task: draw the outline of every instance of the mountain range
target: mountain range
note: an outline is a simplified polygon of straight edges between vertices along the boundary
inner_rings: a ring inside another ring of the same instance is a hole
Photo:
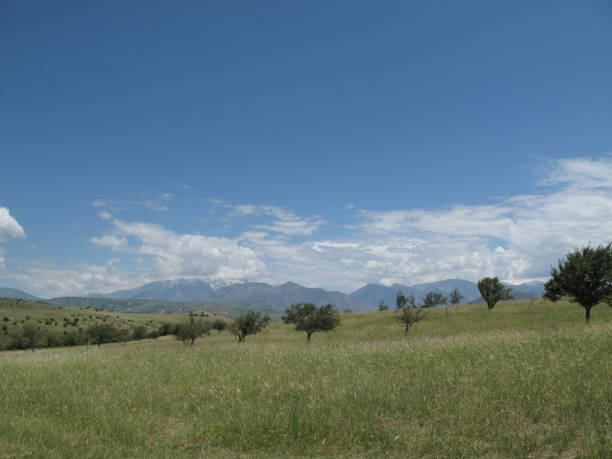
[[[90,297],[104,297],[114,299],[147,299],[175,301],[227,303],[266,307],[286,308],[295,303],[308,302],[320,305],[329,303],[333,304],[340,310],[349,309],[357,311],[372,310],[371,305],[362,302],[358,299],[341,292],[329,291],[319,288],[308,288],[292,282],[288,282],[275,286],[266,283],[256,282],[250,282],[236,283],[215,289],[207,282],[197,279],[182,279],[170,281],[160,281],[147,284],[132,289],[116,291],[109,294],[89,294]]]
[[[132,289],[120,290],[107,294],[93,293],[81,302],[95,302],[102,307],[106,303],[112,308],[118,300],[141,300],[194,303],[229,304],[281,310],[288,307],[292,304],[305,302],[320,305],[331,303],[339,310],[366,311],[375,309],[381,300],[387,305],[394,306],[397,293],[401,292],[407,295],[414,295],[418,302],[430,291],[448,296],[454,288],[458,289],[464,297],[461,303],[474,303],[483,302],[476,283],[459,279],[452,279],[410,286],[398,283],[388,286],[377,284],[369,284],[349,294],[317,288],[308,288],[293,282],[288,282],[276,286],[260,282],[242,282],[215,288],[208,283],[199,279],[180,279],[148,283]],[[536,298],[542,295],[545,286],[540,282],[530,282],[523,284],[510,286],[516,299]],[[0,288],[0,297],[4,296],[27,299],[40,299],[21,290]],[[67,301],[65,298],[57,299],[54,304],[61,305]],[[75,302],[76,298],[69,301]]]
[[[18,289],[10,288],[0,287],[0,298],[16,298],[20,299],[37,301],[42,299],[23,291]]]
[[[308,302],[320,305],[329,303],[333,304],[340,310],[349,309],[355,311],[365,311],[375,309],[381,300],[386,304],[393,306],[398,291],[408,295],[414,295],[417,301],[431,291],[449,296],[453,289],[458,289],[464,297],[460,303],[483,302],[476,283],[459,279],[452,279],[410,286],[398,283],[388,286],[377,284],[369,284],[349,294],[317,288],[308,288],[293,282],[289,282],[275,286],[266,283],[256,282],[235,283],[215,289],[207,282],[197,279],[184,279],[169,281],[160,281],[147,284],[132,289],[113,292],[109,294],[90,294],[90,296],[119,299],[149,299],[175,301],[228,303],[267,307],[287,308],[293,303]],[[545,289],[540,281],[510,286],[516,299],[540,297]]]

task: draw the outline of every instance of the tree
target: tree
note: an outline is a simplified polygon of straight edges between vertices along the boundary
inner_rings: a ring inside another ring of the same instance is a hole
[[[504,300],[512,299],[511,293],[511,289],[504,286],[502,282],[501,283],[497,277],[492,278],[486,277],[478,281],[477,285],[481,295],[486,302],[489,310],[493,309],[497,302]]]
[[[260,333],[264,331],[270,320],[269,316],[266,314],[262,316],[260,312],[251,311],[246,314],[242,315],[236,319],[234,321],[231,326],[231,330],[234,335],[238,337],[238,342],[241,343],[245,341],[247,336]]]
[[[445,296],[440,293],[428,292],[423,299],[423,307],[432,307],[434,308],[440,305],[446,304],[447,300]]]
[[[141,325],[136,327],[135,328],[132,333],[132,338],[135,340],[140,340],[145,339],[147,335],[147,331],[146,327]]]
[[[544,297],[554,302],[558,301],[563,296],[569,296],[571,301],[578,303],[585,308],[586,322],[590,322],[590,311],[593,306],[605,301],[612,307],[612,243],[605,246],[599,246],[595,248],[588,246],[575,250],[567,255],[564,259],[559,260],[557,268],[551,268],[551,278],[546,282]]]
[[[179,326],[177,332],[177,339],[182,340],[186,346],[189,342],[192,348],[197,338],[205,334],[208,334],[211,328],[211,324],[209,322],[205,322],[201,319],[196,319],[194,314],[190,312],[189,317],[189,322]]]
[[[228,325],[226,321],[222,319],[218,318],[212,322],[211,327],[219,332],[219,333],[224,330],[228,328]]]
[[[386,305],[384,301],[384,299],[381,299],[379,303],[378,310],[379,311],[383,312],[388,310],[389,309],[389,305]]]
[[[38,327],[32,324],[25,324],[19,334],[13,336],[12,341],[10,347],[14,349],[21,349],[25,350],[30,349],[34,352],[34,349],[41,346],[43,337]]]
[[[107,324],[97,324],[90,326],[87,330],[87,334],[88,338],[92,340],[96,345],[97,343],[100,348],[101,344],[110,342],[116,338],[118,334],[117,329],[111,325]]]
[[[287,324],[295,324],[296,331],[305,331],[307,335],[307,340],[310,344],[311,335],[316,331],[329,331],[334,329],[340,323],[340,319],[338,313],[332,304],[328,304],[317,308],[314,304],[308,303],[303,303],[299,304],[294,304],[288,309],[282,317],[283,322]]]
[[[400,315],[398,318],[399,321],[405,325],[405,334],[407,334],[411,326],[421,321],[425,315],[425,311],[421,308],[414,305],[406,307],[400,309]]]
[[[402,310],[408,306],[412,307],[416,307],[414,295],[411,295],[407,296],[403,295],[401,291],[397,292],[396,299],[396,306],[398,310]]]
[[[457,288],[454,288],[449,297],[449,300],[450,304],[454,306],[460,303],[463,298],[463,296]],[[446,317],[448,314],[448,305],[447,303],[445,310],[446,308]]]

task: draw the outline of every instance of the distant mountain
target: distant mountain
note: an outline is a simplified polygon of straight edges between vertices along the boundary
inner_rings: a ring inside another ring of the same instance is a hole
[[[0,298],[16,298],[20,299],[29,300],[39,301],[42,299],[25,292],[17,289],[0,287]]]
[[[361,302],[368,304],[372,307],[377,306],[382,298],[387,305],[394,306],[397,293],[401,292],[406,295],[414,295],[418,303],[427,293],[431,291],[442,294],[448,297],[453,289],[457,288],[463,296],[461,303],[477,303],[485,301],[481,297],[476,283],[470,281],[457,279],[446,280],[409,286],[397,283],[390,286],[386,286],[379,284],[369,284],[353,292],[351,296]],[[521,299],[536,298],[541,296],[544,290],[543,282],[530,282],[518,285],[509,285],[513,290],[513,294],[516,299]]]
[[[90,297],[99,297],[117,299],[147,299],[188,302],[198,302],[210,297],[214,293],[214,289],[207,283],[199,279],[182,279],[178,280],[173,280],[153,282],[131,289],[121,290],[108,294],[102,294],[94,293],[87,295]]]
[[[334,304],[338,310],[366,311],[376,309],[381,299],[391,306],[395,305],[396,294],[400,291],[407,295],[414,295],[419,302],[430,290],[448,296],[456,287],[463,296],[462,303],[472,302],[480,298],[476,283],[459,279],[452,279],[409,286],[397,283],[390,286],[375,284],[369,284],[348,295],[341,292],[305,287],[293,282],[289,282],[275,286],[260,282],[250,282],[236,283],[215,289],[210,284],[198,279],[182,279],[170,281],[158,281],[127,290],[121,290],[108,294],[90,294],[89,298],[103,298],[108,307],[112,307],[112,300],[139,300],[172,302],[230,304],[282,310],[294,303]],[[516,299],[540,296],[543,289],[543,283],[532,282],[514,287]],[[138,305],[137,309],[144,308],[149,312],[162,306],[152,304],[147,306]],[[117,310],[127,311],[124,307],[133,308],[122,304]]]
[[[334,304],[339,310],[348,309],[355,311],[362,311],[374,309],[367,304],[344,293],[315,288],[309,288],[290,282],[276,286],[265,283],[255,282],[247,282],[231,284],[215,290],[207,283],[198,279],[184,280],[152,282],[132,289],[116,291],[108,294],[89,294],[93,298],[122,299],[131,299],[218,303],[225,303],[274,308],[288,308],[292,303],[309,302],[319,305],[330,303]]]

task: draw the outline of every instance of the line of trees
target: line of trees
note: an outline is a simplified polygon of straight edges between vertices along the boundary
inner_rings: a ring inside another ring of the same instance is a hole
[[[70,346],[92,343],[100,346],[105,343],[130,341],[167,335],[174,335],[186,344],[193,346],[197,338],[214,330],[220,332],[228,328],[237,338],[239,343],[245,342],[247,336],[264,332],[270,320],[269,315],[250,310],[229,324],[224,320],[204,321],[191,312],[188,323],[179,324],[162,323],[158,330],[149,331],[143,326],[136,327],[131,331],[104,323],[96,323],[86,330],[57,332],[53,331],[42,331],[40,327],[33,324],[24,324],[20,331],[12,336],[8,349],[34,349],[40,347]],[[588,246],[575,250],[559,261],[557,267],[551,268],[551,277],[546,283],[543,297],[554,302],[565,297],[585,308],[586,322],[590,322],[590,310],[598,304],[606,301],[612,307],[612,243],[605,246],[592,247]],[[297,303],[287,309],[282,317],[284,323],[294,325],[297,331],[305,331],[308,344],[314,331],[333,331],[340,323],[339,312],[330,304],[318,307],[311,303]],[[396,308],[400,313],[397,318],[403,324],[406,335],[412,326],[424,319],[427,309],[444,305],[448,316],[448,304],[455,305],[460,303],[464,296],[455,288],[448,298],[437,292],[429,292],[422,298],[422,304],[417,305],[414,295],[405,295],[398,291],[396,298]],[[500,301],[512,299],[511,289],[503,284],[497,277],[485,277],[477,282],[479,291],[486,303],[489,311]],[[377,310],[385,311],[390,308],[381,301]]]

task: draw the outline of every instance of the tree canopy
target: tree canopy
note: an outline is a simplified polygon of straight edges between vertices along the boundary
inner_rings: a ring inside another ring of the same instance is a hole
[[[440,305],[443,305],[447,303],[447,299],[443,294],[429,291],[423,299],[423,307],[432,307],[434,308]]]
[[[313,303],[302,303],[298,304],[294,304],[288,309],[282,317],[283,322],[287,324],[295,324],[295,329],[299,331],[305,331],[307,335],[307,340],[310,344],[311,335],[316,331],[329,331],[334,329],[339,324],[340,320],[338,313],[332,304],[328,304],[317,308]]]
[[[606,302],[612,306],[612,243],[606,246],[599,246],[595,248],[588,246],[575,250],[559,261],[557,268],[551,268],[551,278],[546,282],[544,297],[554,302],[565,296],[569,296],[570,300],[578,303],[585,308],[586,322],[590,321],[590,309],[601,302]]]
[[[486,277],[478,281],[477,285],[481,295],[486,302],[489,310],[493,309],[497,302],[504,300],[512,299],[511,289],[504,286],[502,282],[496,277],[492,278]]]
[[[251,311],[246,314],[244,314],[234,320],[231,326],[231,330],[234,335],[238,337],[238,342],[241,343],[245,341],[247,336],[257,334],[263,332],[270,321],[270,317],[266,314],[262,316],[260,312]]]
[[[211,322],[205,322],[201,319],[196,319],[194,314],[190,312],[189,317],[189,322],[184,324],[179,325],[177,332],[177,339],[182,340],[185,344],[190,343],[192,348],[197,338],[205,334],[208,334],[211,328]]]

